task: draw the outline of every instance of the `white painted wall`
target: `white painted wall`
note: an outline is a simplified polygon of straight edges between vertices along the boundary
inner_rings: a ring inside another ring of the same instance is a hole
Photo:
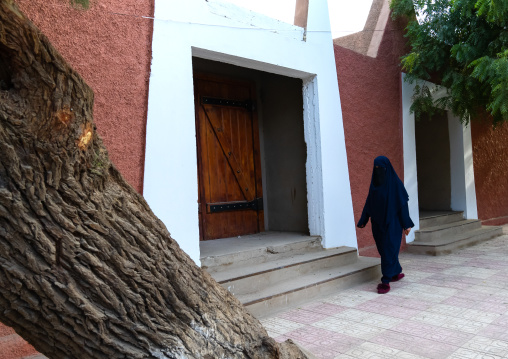
[[[478,219],[477,211],[473,163],[471,134],[470,127],[462,124],[449,110],[447,111],[450,142],[451,199],[451,210],[464,211],[465,219]],[[415,134],[415,115],[409,111],[412,104],[412,96],[415,84],[409,84],[404,79],[406,74],[402,74],[402,100],[404,167],[404,183],[409,195],[409,211],[415,225],[415,230],[419,229],[418,189],[417,176],[416,147]],[[446,89],[441,88],[433,93],[434,100],[445,94]],[[406,239],[407,243],[414,241],[414,230]],[[420,85],[425,84],[431,88],[436,87],[432,83],[421,81]]]
[[[312,235],[322,235],[324,247],[330,248],[344,245],[357,247],[341,110],[328,10],[327,0],[310,1],[306,37],[303,28],[289,25],[218,0],[156,0],[151,71],[149,91],[144,187],[144,195],[157,216],[165,223],[174,238],[193,260],[199,263],[198,189],[192,68],[191,57],[195,56],[254,69],[302,79],[303,83],[305,138],[308,150],[307,167],[307,178],[309,209],[309,228]]]
[[[463,125],[457,117],[453,115],[451,111],[447,111],[450,137],[450,157],[451,179],[451,209],[457,211],[464,211],[464,217],[467,219],[478,219],[474,178],[472,149],[471,130],[469,125]]]
[[[409,209],[409,214],[415,225],[413,229],[406,238],[407,243],[413,242],[415,238],[415,231],[420,229],[419,222],[418,187],[417,178],[416,146],[415,133],[415,118],[414,113],[411,113],[410,109],[412,102],[412,97],[414,85],[410,84],[405,81],[405,74],[402,74],[402,107],[403,129],[404,175],[404,184],[409,196],[409,201],[408,205]]]

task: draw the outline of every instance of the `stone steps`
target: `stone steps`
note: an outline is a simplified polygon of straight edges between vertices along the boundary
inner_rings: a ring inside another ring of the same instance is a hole
[[[440,241],[444,238],[446,238],[464,233],[478,229],[482,227],[480,220],[467,220],[463,219],[458,221],[454,222],[426,228],[420,228],[420,230],[415,232],[415,240],[419,242],[433,242]]]
[[[460,249],[472,246],[503,234],[502,229],[499,227],[484,226],[480,228],[470,231],[431,242],[415,242],[408,244],[408,251],[411,253],[433,255],[442,255],[449,254]]]
[[[445,224],[450,223],[456,222],[464,219],[463,212],[459,211],[442,211],[438,212],[420,212],[420,228],[426,228],[433,227]]]
[[[208,265],[211,261],[227,263],[206,268],[211,275],[225,288],[237,297],[253,315],[260,318],[274,314],[282,310],[302,304],[321,296],[332,294],[338,290],[350,287],[368,280],[380,277],[380,260],[377,258],[359,257],[355,248],[343,247],[325,250],[320,245],[316,247],[316,237],[304,236],[307,238],[296,237],[286,234],[292,244],[283,241],[276,236],[266,241],[259,242],[257,248],[249,248],[243,253],[230,253],[235,259],[242,258],[247,258],[248,262],[229,260],[222,253],[220,261],[210,258],[206,261]]]
[[[276,272],[278,279],[282,280],[292,276],[295,271],[300,275],[311,272],[317,268],[329,268],[352,263],[357,260],[357,253],[356,249],[348,247],[342,247],[333,249],[299,254],[284,258],[279,259],[275,258],[270,261],[247,266],[237,266],[225,269],[212,275],[220,283],[233,283],[240,280],[247,280],[253,278],[253,274],[263,274],[270,275]],[[254,283],[249,282],[250,288],[257,290]]]
[[[262,290],[252,293],[238,294],[237,297],[253,315],[259,318],[275,314],[280,311],[306,303],[322,296],[330,295],[340,290],[349,288],[355,285],[381,277],[380,268],[380,260],[376,258],[361,257],[354,263],[340,266],[336,268],[326,268],[318,270],[300,277],[296,276],[288,280],[272,282]]]
[[[420,219],[420,230],[415,232],[415,241],[408,244],[408,252],[418,254],[435,255],[442,255],[449,254],[457,250],[474,245],[503,234],[502,227],[490,226],[482,226],[480,220],[467,220],[463,218],[463,212],[441,212],[437,213],[426,213]]]
[[[227,238],[202,242],[200,243],[201,253],[201,267],[211,273],[218,270],[222,271],[227,267],[236,267],[241,268],[247,265],[253,265],[285,258],[300,254],[322,251],[321,240],[320,236],[312,236],[296,233],[289,234],[285,232],[262,232],[257,234],[234,238]]]

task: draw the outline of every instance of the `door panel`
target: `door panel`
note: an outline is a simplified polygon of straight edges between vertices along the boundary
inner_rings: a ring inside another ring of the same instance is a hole
[[[200,235],[202,240],[230,237],[256,233],[263,230],[263,212],[260,206],[262,194],[257,119],[251,105],[255,89],[250,83],[233,82],[221,78],[195,74],[195,91],[198,167],[200,215]]]

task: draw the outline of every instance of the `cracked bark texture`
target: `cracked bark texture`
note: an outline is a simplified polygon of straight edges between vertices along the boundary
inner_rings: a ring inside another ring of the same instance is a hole
[[[269,337],[259,322],[245,310],[241,303],[219,285],[181,250],[160,220],[153,214],[145,201],[123,178],[111,163],[93,124],[93,92],[19,10],[13,0],[0,0],[0,321],[12,327],[39,351],[50,358],[307,358],[291,341],[279,344]]]

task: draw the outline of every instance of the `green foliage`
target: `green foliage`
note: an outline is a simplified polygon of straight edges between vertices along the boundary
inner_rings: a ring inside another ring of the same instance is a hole
[[[434,80],[438,78],[441,85],[447,88],[446,96],[433,102],[429,90],[422,86],[416,86],[412,110],[416,112],[426,111],[432,106],[448,106],[464,123],[482,110],[486,110],[493,116],[495,124],[508,120],[508,0],[392,0],[391,5],[393,18],[404,17],[409,19],[405,32],[411,47],[411,52],[402,57],[402,66],[408,75],[406,79],[411,83],[423,80]]]
[[[90,5],[89,2],[89,0],[70,0],[71,5],[74,7],[80,7],[83,9],[88,9]]]
[[[421,85],[416,85],[414,91],[413,98],[412,96],[413,103],[412,107],[414,107],[417,119],[420,119],[421,114],[429,114],[431,117],[437,110],[432,97],[432,91],[428,86],[424,85],[420,86]]]

